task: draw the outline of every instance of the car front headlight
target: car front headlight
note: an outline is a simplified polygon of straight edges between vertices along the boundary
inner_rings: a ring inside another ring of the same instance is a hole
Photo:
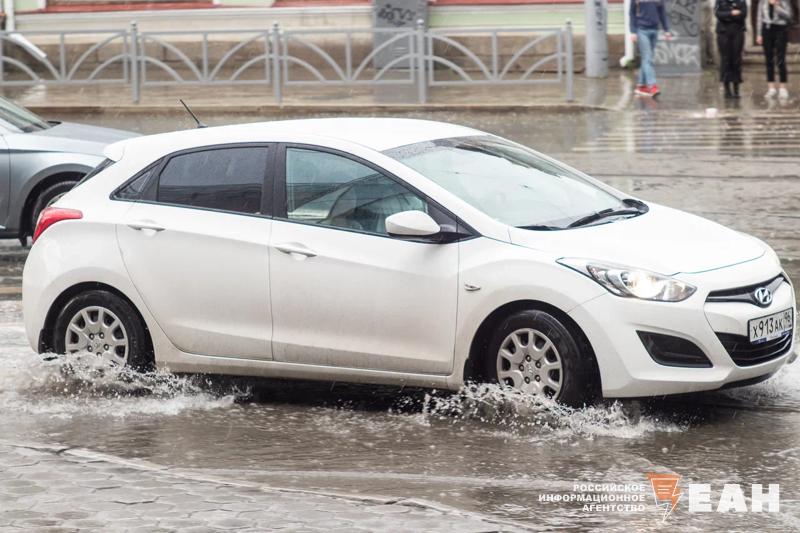
[[[696,291],[696,287],[686,283],[667,276],[641,269],[599,262],[586,259],[561,258],[557,262],[589,277],[617,296],[664,302],[679,302],[687,299]]]

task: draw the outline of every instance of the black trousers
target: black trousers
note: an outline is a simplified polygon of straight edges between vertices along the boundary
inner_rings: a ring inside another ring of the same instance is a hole
[[[775,82],[775,67],[777,66],[779,73],[779,81],[786,84],[788,76],[786,62],[786,53],[788,38],[788,30],[786,25],[772,25],[769,27],[765,26],[762,28],[763,46],[766,61],[767,77],[768,82]]]
[[[722,32],[717,33],[717,41],[720,57],[720,81],[726,83],[742,83],[742,54],[744,43],[744,27],[741,28],[729,28]]]

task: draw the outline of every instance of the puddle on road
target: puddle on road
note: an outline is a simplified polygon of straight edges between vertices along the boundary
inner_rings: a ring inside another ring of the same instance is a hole
[[[79,357],[44,362],[27,347],[17,302],[1,302],[0,309],[0,426],[6,439],[56,442],[194,471],[293,488],[427,499],[540,527],[648,529],[659,524],[654,506],[635,514],[585,514],[578,503],[540,503],[539,494],[570,492],[574,481],[643,483],[646,471],[670,471],[684,475],[687,482],[781,483],[783,499],[796,502],[800,465],[800,364],[792,365],[766,383],[736,391],[699,395],[686,399],[614,402],[577,411],[490,386],[473,387],[454,394],[378,389],[363,386],[211,380],[158,373],[134,375],[106,367],[93,358]],[[729,518],[699,518],[684,511],[669,519],[676,526],[720,526]],[[788,505],[777,521],[785,526],[800,523],[800,510]],[[762,517],[739,517],[730,527],[763,527]]]

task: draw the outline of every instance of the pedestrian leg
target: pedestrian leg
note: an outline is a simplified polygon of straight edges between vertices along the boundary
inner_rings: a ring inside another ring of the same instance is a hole
[[[774,41],[776,61],[779,74],[779,80],[781,84],[787,83],[788,75],[786,61],[786,54],[788,39],[788,31],[785,26],[775,27],[775,39]]]
[[[654,64],[654,57],[657,44],[658,40],[658,30],[650,30],[648,36],[650,43],[650,50],[649,73],[649,78],[648,85],[653,86],[657,85],[656,74]]]
[[[730,50],[728,42],[728,36],[724,33],[717,33],[717,42],[720,59],[720,82],[725,83],[729,81],[727,75],[729,63],[729,54]]]
[[[720,58],[720,80],[723,84],[725,98],[732,98],[733,94],[731,84],[731,64],[732,58],[731,39],[727,32],[722,33],[717,33],[717,41]]]
[[[771,84],[773,84],[775,80],[775,67],[774,63],[775,49],[775,42],[772,28],[766,28],[762,31],[763,45],[766,65],[767,81]]]
[[[745,36],[743,31],[738,31],[732,36],[731,49],[731,75],[733,86],[733,94],[734,98],[739,98],[740,94],[739,87],[743,80],[742,75],[742,58]]]
[[[637,32],[637,40],[640,56],[640,66],[638,80],[638,85],[645,86],[649,84],[648,77],[648,68],[650,68],[652,53],[650,49],[649,42],[644,31],[641,30]]]

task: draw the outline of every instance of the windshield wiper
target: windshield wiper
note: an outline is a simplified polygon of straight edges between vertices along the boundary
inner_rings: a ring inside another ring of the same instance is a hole
[[[622,209],[608,208],[582,217],[574,221],[567,226],[569,228],[584,226],[603,219],[612,217],[630,215],[639,215],[645,211],[640,208],[630,208]]]
[[[516,226],[520,229],[533,230],[545,231],[560,230],[564,229],[566,228],[556,226],[539,224],[537,225],[530,225]]]

